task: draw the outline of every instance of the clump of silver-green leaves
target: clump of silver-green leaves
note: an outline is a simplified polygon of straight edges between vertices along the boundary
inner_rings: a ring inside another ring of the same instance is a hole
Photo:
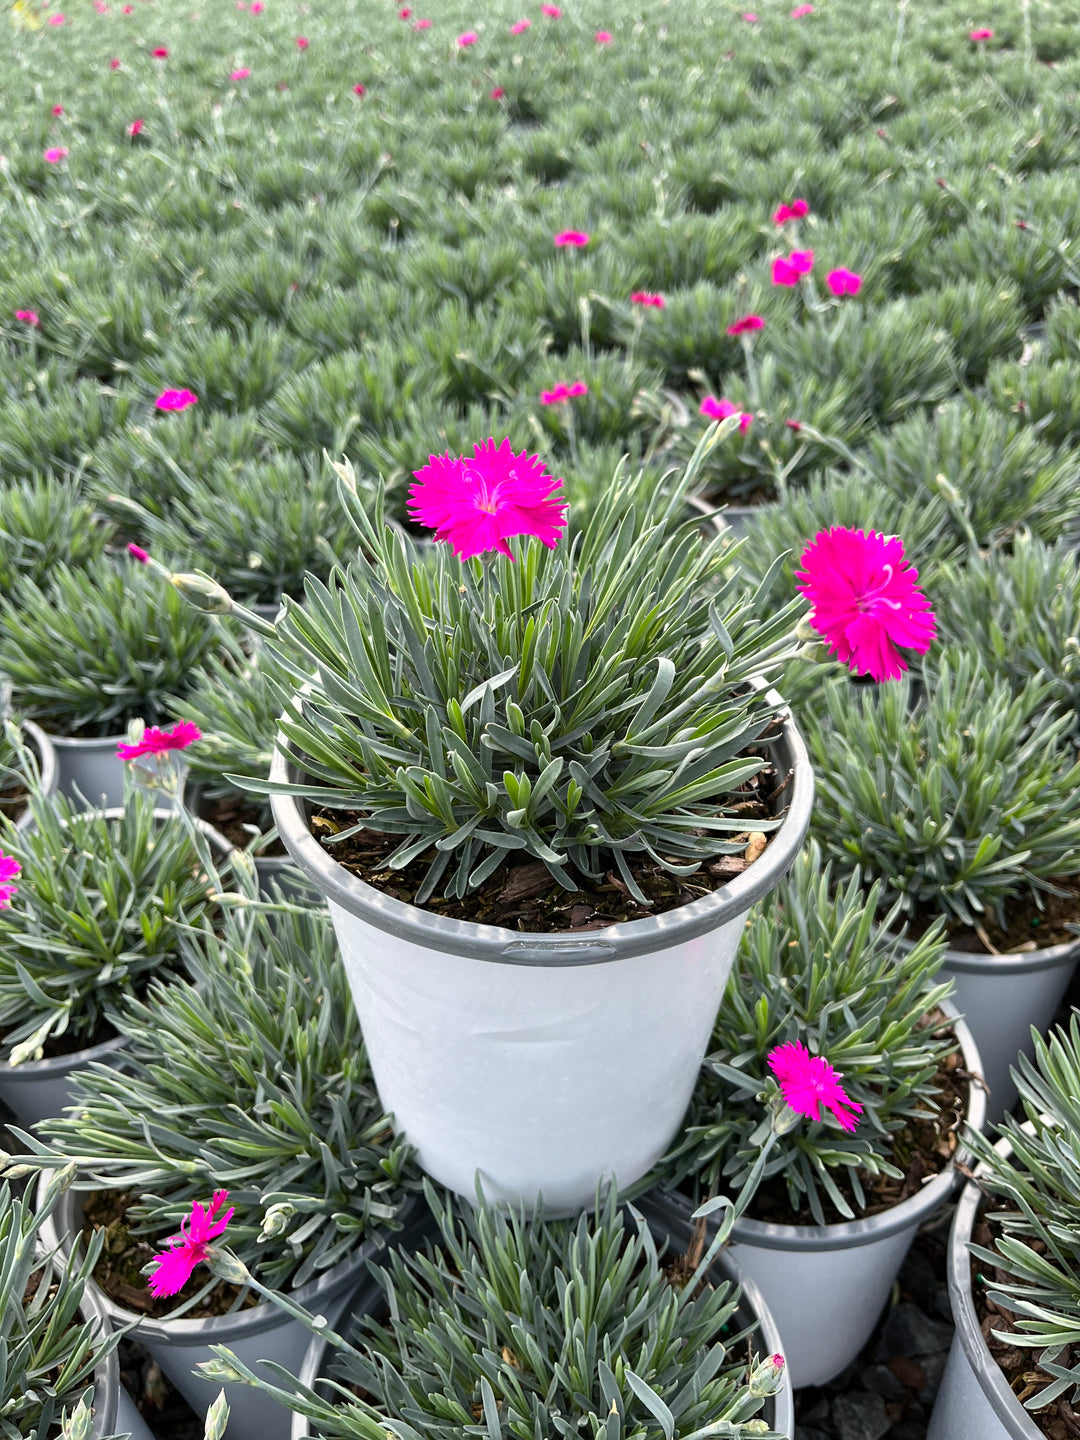
[[[497,555],[461,562],[441,543],[423,557],[356,494],[351,468],[341,465],[341,492],[361,544],[348,569],[332,571],[328,586],[308,576],[303,608],[290,603],[272,647],[293,665],[296,685],[278,697],[289,713],[280,726],[294,750],[298,783],[247,784],[246,788],[285,791],[364,820],[346,824],[330,846],[363,828],[400,837],[385,866],[395,870],[422,856],[428,863],[415,903],[441,891],[457,898],[476,888],[511,856],[543,862],[558,883],[572,892],[576,874],[597,877],[615,869],[636,899],[644,900],[627,858],[646,855],[674,874],[692,874],[704,859],[746,848],[742,786],[768,764],[747,749],[761,741],[778,709],[751,682],[774,674],[791,649],[800,600],[770,609],[767,602],[779,564],[750,596],[740,584],[728,540],[703,539],[699,519],[683,519],[694,464],[668,488],[625,473],[617,476],[580,533],[551,551],[532,537],[516,545],[516,561]],[[751,828],[769,831],[779,820],[754,818]]]
[[[883,892],[879,884],[864,892],[858,874],[834,888],[832,869],[822,865],[818,847],[811,842],[797,860],[791,874],[755,909],[745,930],[681,1136],[654,1175],[668,1188],[682,1187],[699,1203],[715,1193],[737,1193],[759,1169],[759,1180],[782,1180],[793,1213],[808,1209],[816,1224],[851,1218],[867,1204],[865,1181],[876,1176],[904,1177],[909,1122],[934,1116],[943,1103],[935,1077],[958,1046],[933,1013],[952,987],[935,980],[945,953],[939,925],[904,952],[875,920]],[[820,1121],[787,1114],[787,1122],[776,1124],[784,1103],[767,1058],[776,1047],[798,1040],[840,1072],[847,1097],[863,1107],[855,1130],[847,1133],[824,1111]],[[762,1169],[759,1160],[767,1143],[771,1145]],[[953,1116],[954,1133],[964,1117]]]
[[[1080,1012],[1073,1010],[1068,1028],[1056,1027],[1047,1039],[1033,1030],[1034,1059],[1022,1054],[1011,1072],[1023,1107],[1024,1120],[1008,1113],[996,1128],[999,1136],[1009,1144],[1006,1154],[982,1134],[972,1134],[972,1146],[981,1162],[976,1176],[991,1202],[986,1217],[997,1232],[991,1249],[972,1244],[971,1251],[984,1265],[979,1278],[991,1300],[1012,1313],[1013,1326],[993,1334],[1008,1344],[1035,1351],[1039,1368],[1052,1378],[1024,1403],[1035,1411],[1065,1394],[1074,1406],[1080,1398]]]
[[[327,1330],[325,1323],[272,1294],[276,1301],[329,1342],[329,1398],[270,1384],[223,1346],[212,1347],[216,1358],[200,1367],[210,1379],[247,1381],[311,1420],[328,1440],[456,1440],[483,1425],[488,1440],[537,1435],[549,1440],[623,1440],[703,1440],[707,1436],[778,1438],[757,1415],[782,1382],[783,1358],[754,1359],[737,1287],[714,1268],[717,1251],[730,1232],[730,1217],[697,1265],[683,1269],[661,1248],[641,1217],[621,1208],[613,1191],[595,1213],[558,1221],[521,1217],[481,1204],[475,1208],[440,1200],[428,1183],[425,1190],[438,1228],[435,1240],[391,1252],[383,1267],[372,1271],[380,1287],[348,1339]],[[239,1278],[230,1256],[221,1254],[209,1263],[222,1277]]]
[[[39,1169],[71,1162],[77,1166],[76,1189],[137,1191],[141,1197],[125,1214],[130,1232],[156,1243],[163,1234],[177,1232],[193,1201],[226,1187],[237,1212],[228,1236],[238,1255],[268,1284],[296,1287],[353,1255],[365,1240],[395,1231],[413,1179],[407,1141],[396,1135],[379,1101],[327,912],[316,909],[260,910],[255,904],[256,882],[251,868],[237,861],[239,889],[222,912],[191,928],[181,943],[191,982],[152,983],[145,999],[132,998],[114,1020],[125,1041],[123,1072],[99,1063],[79,1073],[67,1115],[41,1123],[40,1138],[17,1132],[28,1154],[15,1157],[16,1164]]]

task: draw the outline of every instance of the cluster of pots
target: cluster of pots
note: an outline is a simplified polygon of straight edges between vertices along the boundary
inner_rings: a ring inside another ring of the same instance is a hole
[[[677,910],[582,935],[524,933],[442,917],[400,902],[347,873],[312,837],[301,800],[273,796],[274,823],[296,867],[329,907],[381,1100],[416,1148],[419,1162],[433,1178],[468,1199],[479,1181],[489,1199],[530,1207],[541,1197],[547,1215],[570,1214],[593,1203],[597,1185],[615,1176],[624,1187],[642,1178],[666,1151],[686,1110],[750,906],[773,888],[796,858],[809,823],[814,779],[802,740],[789,718],[772,747],[777,770],[790,776],[784,821],[761,858],[723,887]],[[839,1224],[801,1227],[740,1220],[722,1264],[746,1283],[745,1301],[759,1321],[764,1342],[787,1356],[786,1388],[772,1400],[774,1429],[791,1434],[791,1387],[823,1383],[840,1373],[861,1350],[886,1304],[897,1272],[920,1224],[953,1198],[961,1182],[962,1148],[953,1163],[916,1194],[885,1212]],[[1080,955],[1080,942],[1017,955],[983,956],[948,950],[943,974],[956,980],[956,1006],[949,1011],[968,1072],[987,1077],[994,1116],[1014,1099],[1007,1068],[1030,1043],[1029,1028],[1049,1025]],[[979,1191],[969,1188],[959,1204],[950,1255],[950,1285],[957,1322],[956,1341],[930,1431],[932,1440],[990,1440],[1039,1434],[999,1373],[974,1320],[966,1246]],[[191,1370],[215,1343],[226,1343],[248,1362],[273,1359],[309,1381],[319,1375],[325,1352],[294,1320],[265,1304],[217,1319],[155,1321],[132,1316],[98,1293],[112,1324],[138,1323],[137,1336],[196,1409],[205,1408],[210,1387]],[[113,1052],[115,1041],[79,1055],[20,1066],[22,1098],[12,1090],[12,1068],[0,1072],[0,1095],[26,1124],[61,1111],[71,1071]],[[293,1296],[336,1322],[370,1298],[364,1252]],[[290,1418],[262,1392],[229,1385],[234,1440],[285,1440]],[[653,1195],[641,1208],[669,1236],[689,1231],[690,1203]],[[104,776],[66,768],[61,756],[59,788],[109,795]],[[982,1129],[988,1111],[985,1090],[972,1084],[966,1124]],[[271,779],[296,782],[297,768],[286,747],[276,752]],[[78,1230],[70,1198],[54,1219],[60,1235]],[[45,775],[51,764],[46,738],[34,733]],[[32,1088],[58,1081],[48,1099],[30,1101]],[[292,1435],[307,1433],[297,1418]]]

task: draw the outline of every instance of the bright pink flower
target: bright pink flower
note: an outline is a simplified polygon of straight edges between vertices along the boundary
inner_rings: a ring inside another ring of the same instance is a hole
[[[189,389],[164,390],[156,400],[155,406],[158,410],[169,411],[181,411],[198,402],[198,397]]]
[[[33,327],[40,327],[40,318],[37,312],[33,310],[16,310],[14,313],[15,318],[21,322]]]
[[[140,563],[147,564],[150,558],[149,552],[139,546],[133,542],[130,542],[127,547],[129,555]]]
[[[146,727],[141,739],[135,744],[118,743],[117,756],[124,761],[130,761],[146,755],[157,755],[176,750],[182,750],[202,739],[202,733],[192,721],[179,721],[168,731],[156,726]]]
[[[524,18],[514,23],[510,28],[510,33],[516,35],[522,33],[531,27],[531,20]]]
[[[44,150],[44,158],[47,163],[52,164],[56,164],[67,158],[69,152],[66,147],[55,147]]]
[[[11,899],[17,892],[17,887],[11,882],[18,877],[21,872],[21,865],[12,857],[6,856],[0,851],[0,909],[10,908]]]
[[[826,281],[833,294],[838,296],[859,294],[862,283],[862,278],[859,274],[843,268],[837,268],[829,272],[826,277]]]
[[[134,13],[134,6],[129,4],[122,7],[122,14],[127,15]]]
[[[768,1057],[768,1062],[779,1083],[785,1102],[796,1112],[816,1121],[822,1120],[822,1106],[830,1111],[845,1131],[854,1131],[863,1107],[849,1098],[839,1083],[842,1077],[823,1057],[811,1055],[802,1042],[795,1041],[773,1048]]]
[[[786,258],[778,257],[772,262],[771,277],[774,286],[792,287],[799,283],[800,273]]]
[[[366,88],[362,83],[358,83],[353,86],[353,93],[362,98],[366,93]]]
[[[158,59],[165,59],[169,57],[169,52],[168,47],[160,46],[152,49],[152,57]]]
[[[645,307],[664,309],[667,304],[662,294],[643,291],[631,292],[630,298],[631,303]]]
[[[802,427],[802,422],[788,418],[784,423],[786,427],[797,433],[801,431]]]
[[[51,26],[58,27],[64,25],[66,22],[66,17],[62,14],[58,13],[47,18],[47,24]]]
[[[588,385],[583,381],[579,380],[570,384],[567,389],[568,398],[574,398],[582,396],[588,393]]]
[[[594,41],[598,44],[610,44],[613,38],[612,33],[605,30],[597,30]]]
[[[589,233],[572,230],[556,233],[553,244],[557,247],[563,247],[582,248],[588,245],[590,241]]]
[[[473,45],[478,42],[479,37],[477,33],[472,31],[467,31],[458,36],[456,43],[459,48],[465,48]]]
[[[745,23],[755,24],[759,22],[759,17],[756,13],[750,12],[745,12],[740,16]]]
[[[302,51],[307,49],[310,43],[308,38],[304,36],[296,37],[295,43],[298,50]]]
[[[181,1233],[166,1242],[167,1249],[153,1257],[158,1266],[148,1279],[148,1287],[155,1298],[175,1295],[184,1287],[196,1266],[208,1258],[210,1241],[222,1234],[235,1212],[233,1206],[222,1216],[215,1220],[215,1216],[224,1206],[228,1198],[228,1191],[214,1191],[210,1206],[205,1208],[198,1202],[193,1202],[191,1214],[181,1222]]]
[[[989,28],[973,29],[969,34],[969,39],[973,42],[979,42],[991,39],[994,35],[994,31]]]
[[[230,73],[230,80],[235,81],[241,81],[250,77],[250,69],[246,68],[240,68]]]
[[[804,218],[809,212],[809,204],[803,199],[797,198],[789,204],[781,204],[773,215],[773,221],[777,226],[781,226],[791,220]]]
[[[919,572],[904,562],[903,544],[898,537],[835,526],[819,533],[804,549],[796,575],[797,587],[810,601],[809,623],[824,637],[826,645],[840,662],[879,681],[898,678],[907,667],[896,646],[904,646],[925,654],[936,635],[935,619],[928,600],[916,584]]]
[[[413,13],[411,7],[402,7],[398,12],[398,18],[402,20],[406,20],[410,18]]]
[[[64,113],[64,107],[59,104],[52,106],[52,113],[54,117],[61,117]]]
[[[540,8],[542,14],[550,18],[561,18],[563,13],[559,7],[551,4],[542,4]]]
[[[127,135],[131,138],[138,136],[142,131],[146,122],[141,118],[133,121],[127,128]]]
[[[110,61],[110,70],[115,71],[121,68],[121,61],[117,58],[112,58]]]
[[[804,4],[796,7],[791,11],[791,18],[799,18],[814,13],[814,6],[811,4]]]
[[[261,14],[265,8],[263,0],[253,0],[250,6],[250,13],[253,15]]]
[[[727,334],[731,336],[737,336],[747,332],[759,330],[765,327],[765,320],[758,315],[750,314],[740,318],[727,327]]]
[[[94,0],[95,11],[100,15],[104,15],[108,13],[108,6],[105,0]]]
[[[494,87],[489,94],[489,98],[497,101],[504,98],[505,92],[502,87]]]
[[[814,264],[814,251],[809,249],[804,251],[792,251],[788,257],[788,262],[797,273],[801,275],[810,273]]]
[[[540,395],[541,404],[548,405],[561,403],[573,398],[577,398],[588,393],[588,385],[583,381],[578,380],[570,384],[559,382],[550,390],[542,391]]]
[[[749,412],[743,412],[731,402],[725,398],[718,398],[711,396],[705,396],[699,408],[699,413],[709,419],[722,420],[734,415],[739,417],[739,431],[742,435],[747,431],[752,423],[753,417]]]
[[[416,21],[412,28],[417,31],[422,31],[431,28],[433,23],[430,19],[422,18]]]
[[[462,560],[494,550],[514,559],[506,541],[514,535],[534,535],[549,548],[555,548],[561,531],[566,525],[566,502],[551,495],[564,481],[549,476],[538,456],[515,455],[507,438],[497,445],[493,438],[476,444],[474,457],[431,456],[428,464],[416,472],[407,507],[411,518],[435,530],[435,540],[448,543]]]

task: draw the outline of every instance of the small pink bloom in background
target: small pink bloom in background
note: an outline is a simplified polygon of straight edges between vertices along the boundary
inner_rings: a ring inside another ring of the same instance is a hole
[[[643,291],[631,292],[630,298],[631,303],[645,307],[664,309],[666,304],[663,294]]]
[[[0,852],[0,909],[10,908],[11,899],[17,892],[17,888],[12,882],[21,874],[21,865],[12,857],[7,856]]]
[[[542,14],[550,18],[561,18],[563,14],[562,10],[557,6],[549,4],[542,4],[540,8]]]
[[[61,117],[64,113],[64,107],[59,104],[52,106],[52,113],[54,117]]]
[[[456,43],[459,48],[465,48],[474,45],[479,39],[477,32],[467,31],[458,36]]]
[[[813,268],[814,262],[814,251],[809,249],[804,251],[792,251],[787,258],[790,266],[800,275],[809,274]]]
[[[568,398],[574,398],[582,396],[588,393],[588,385],[583,381],[579,380],[570,384],[567,388],[567,394]]]
[[[607,44],[612,42],[612,33],[605,30],[597,30],[595,37],[596,44]]]
[[[413,13],[411,7],[402,7],[398,12],[398,18],[404,20],[409,19]]]
[[[741,15],[741,19],[745,22],[751,24],[755,24],[759,22],[759,17],[756,13],[750,12],[745,12]]]
[[[725,398],[718,398],[711,396],[705,396],[699,408],[699,413],[707,418],[717,420],[724,420],[734,415],[739,417],[739,431],[742,435],[747,431],[752,423],[753,417],[750,413],[740,411],[738,407]]]
[[[127,135],[131,138],[138,136],[142,131],[145,124],[144,120],[140,118],[133,121],[127,128]]]
[[[308,38],[304,36],[297,37],[295,42],[297,49],[302,51],[307,49],[310,43]]]
[[[69,152],[66,147],[52,147],[44,151],[44,158],[47,163],[52,164],[56,164],[67,158]]]
[[[58,27],[64,25],[66,22],[66,18],[63,14],[59,13],[48,17],[47,24],[51,26]]]
[[[130,542],[127,547],[129,555],[140,563],[145,564],[149,562],[150,557],[147,551],[133,542]]]
[[[231,72],[230,77],[231,81],[241,81],[250,77],[250,69],[246,68],[241,68]]]
[[[790,287],[798,284],[801,272],[792,265],[789,260],[782,257],[778,257],[772,261],[771,273],[772,285]]]
[[[118,758],[124,761],[130,761],[146,755],[160,755],[171,751],[184,749],[202,739],[202,733],[192,721],[179,721],[168,731],[156,726],[146,727],[140,740],[135,744],[120,743],[117,747]],[[143,551],[134,558],[145,564],[149,559],[147,552]]]
[[[110,59],[110,70],[115,71],[121,69],[121,61],[117,58]]]
[[[588,385],[583,381],[577,381],[570,384],[559,382],[550,390],[542,391],[540,395],[541,404],[549,405],[562,403],[570,399],[579,397],[588,393]]]
[[[433,22],[427,18],[421,18],[416,21],[412,28],[417,31],[422,31],[431,28]]]
[[[514,23],[510,28],[510,33],[516,35],[522,33],[531,27],[531,20],[524,18]]]
[[[496,101],[504,98],[505,92],[502,87],[494,87],[489,94],[489,98]]]
[[[585,232],[568,230],[555,234],[553,242],[556,247],[582,248],[588,245],[591,237]]]
[[[781,204],[773,215],[774,225],[781,226],[790,221],[803,218],[809,213],[809,204],[803,199],[797,198],[789,204]]]
[[[879,681],[898,678],[907,667],[896,646],[903,646],[924,654],[936,636],[936,622],[928,600],[917,585],[918,571],[904,562],[903,546],[899,537],[836,526],[818,533],[804,549],[796,575],[797,587],[810,601],[809,623],[819,632],[838,661]]]
[[[100,15],[104,15],[110,12],[107,5],[106,0],[94,0],[95,11]]]
[[[187,389],[171,389],[161,393],[155,403],[157,409],[165,411],[181,411],[196,403],[199,399],[193,392]]]
[[[122,14],[127,15],[134,13],[134,6],[129,4],[122,7]]]
[[[814,6],[811,4],[803,4],[792,9],[791,14],[791,18],[801,18],[807,15],[814,13]]]
[[[509,438],[497,444],[492,438],[475,444],[473,457],[430,456],[428,465],[413,473],[417,483],[410,488],[408,511],[412,519],[435,530],[435,540],[448,543],[462,560],[493,550],[514,559],[506,541],[515,535],[532,535],[553,550],[566,524],[566,501],[552,496],[563,482],[550,476],[538,456],[513,453]]]
[[[353,86],[353,93],[362,98],[366,93],[366,88],[362,83],[358,83]]]
[[[841,267],[830,271],[826,277],[826,282],[835,296],[852,295],[857,295],[861,289],[862,277],[856,273]]]
[[[236,10],[243,12],[247,10],[246,0],[236,0]]]
[[[153,49],[152,54],[153,58],[160,59],[165,59],[169,57],[169,51],[167,47],[157,47]]]
[[[863,1107],[849,1098],[839,1083],[842,1077],[823,1057],[811,1055],[801,1042],[795,1041],[773,1048],[768,1057],[768,1062],[779,1083],[785,1102],[798,1113],[816,1121],[822,1120],[822,1106],[830,1111],[845,1131],[854,1131],[859,1123],[857,1117]]]
[[[766,322],[762,317],[752,314],[739,318],[727,327],[727,335],[736,336],[752,331],[763,329]]]
[[[235,1212],[232,1206],[222,1217],[215,1219],[216,1214],[223,1209],[228,1198],[228,1191],[214,1191],[210,1205],[204,1208],[199,1202],[193,1202],[191,1214],[182,1221],[180,1234],[170,1239],[164,1251],[153,1257],[158,1267],[148,1278],[148,1287],[155,1298],[175,1295],[184,1287],[196,1266],[208,1258],[209,1242],[222,1234]]]
[[[254,15],[261,14],[265,8],[263,0],[253,0],[250,6],[250,13]]]
[[[793,419],[786,419],[784,423],[786,427],[797,433],[801,431],[802,427],[802,423],[800,421]]]
[[[994,38],[994,30],[987,28],[973,29],[969,34],[969,39],[973,42],[979,42],[988,40]]]
[[[14,315],[17,320],[31,327],[40,327],[40,318],[37,312],[33,310],[15,310]]]

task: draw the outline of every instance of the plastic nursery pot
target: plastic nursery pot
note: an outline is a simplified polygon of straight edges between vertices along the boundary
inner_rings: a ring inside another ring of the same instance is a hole
[[[756,1283],[779,1324],[793,1387],[823,1384],[841,1372],[863,1350],[886,1303],[896,1276],[919,1227],[948,1202],[961,1179],[955,1163],[968,1157],[962,1145],[950,1165],[905,1201],[879,1214],[824,1226],[795,1226],[740,1219],[733,1228],[732,1254],[745,1275]],[[979,1055],[970,1032],[953,1004],[944,1001],[941,1008],[953,1023],[967,1072],[979,1073]],[[980,1085],[970,1083],[966,1123],[980,1130],[985,1121],[986,1096]],[[669,1198],[689,1217],[694,1206],[676,1193]]]
[[[1031,1027],[1046,1032],[1063,998],[1080,957],[1080,938],[1030,952],[994,955],[947,949],[941,977],[955,980],[954,1000],[974,1037],[982,1059],[983,1075],[989,1091],[989,1119],[998,1118],[1015,1103],[1018,1094],[1008,1071],[1022,1052],[1032,1056]],[[910,941],[900,943],[910,949]]]
[[[40,791],[43,796],[50,797],[56,793],[59,779],[58,759],[54,746],[49,736],[37,725],[31,721],[23,721],[21,727],[26,737],[37,754],[39,769]],[[16,830],[23,830],[30,822],[32,817],[28,806],[15,819]]]
[[[114,1036],[100,1043],[66,1055],[34,1061],[26,1061],[16,1066],[9,1064],[6,1049],[0,1052],[0,1101],[9,1108],[22,1128],[32,1127],[44,1119],[59,1116],[71,1102],[74,1075],[92,1062],[109,1063],[118,1058],[127,1040],[122,1036]],[[212,847],[226,854],[231,847],[209,827],[199,820],[199,825]],[[154,810],[155,818],[161,821],[174,819],[173,811],[160,807]],[[120,818],[125,812],[121,806],[107,809],[103,813],[108,820]]]
[[[814,777],[800,735],[789,716],[772,747],[779,774],[790,776],[787,813],[763,855],[743,873],[716,891],[676,910],[583,935],[533,933],[449,919],[396,900],[348,873],[310,835],[305,808],[293,796],[272,796],[276,828],[296,862],[327,899],[382,1104],[418,1151],[419,1162],[437,1181],[471,1199],[478,1178],[488,1198],[532,1206],[542,1194],[545,1214],[569,1214],[594,1202],[597,1184],[614,1177],[625,1187],[654,1165],[676,1133],[692,1091],[749,907],[774,887],[795,859],[808,826]],[[300,775],[280,734],[270,779],[296,782]]]
[[[121,1381],[117,1353],[113,1352],[99,1361],[94,1372],[94,1393],[92,1409],[92,1424],[89,1440],[104,1440],[119,1433],[129,1433],[132,1440],[154,1440],[153,1435]],[[107,1333],[111,1329],[109,1317],[97,1297],[88,1285],[80,1305],[81,1317],[88,1323],[96,1322],[100,1333]]]
[[[78,802],[85,801],[92,805],[119,806],[123,804],[125,763],[117,756],[117,746],[126,741],[126,734],[90,739],[74,739],[53,734],[48,737],[56,751],[59,773],[58,789],[60,793]]]
[[[710,1273],[737,1283],[742,1292],[735,1318],[736,1329],[741,1329],[757,1326],[754,1348],[761,1357],[783,1352],[783,1342],[777,1326],[758,1289],[740,1270],[730,1251],[724,1251]],[[684,1215],[666,1203],[666,1198],[653,1195],[637,1205],[658,1243],[669,1242],[679,1251],[685,1252],[691,1240],[691,1226]],[[794,1398],[789,1372],[785,1369],[780,1390],[765,1400],[761,1414],[771,1430],[785,1437],[794,1435]],[[384,1293],[369,1273],[356,1287],[342,1311],[339,1326],[348,1339],[348,1319],[379,1312],[385,1304]],[[322,1336],[312,1336],[300,1370],[295,1372],[302,1385],[317,1389],[321,1380],[327,1378],[327,1342]],[[314,1440],[308,1417],[293,1411],[289,1440]],[[423,1229],[413,1231],[399,1240],[398,1248],[423,1238]]]
[[[228,1315],[201,1319],[151,1319],[120,1307],[91,1279],[86,1287],[113,1327],[134,1326],[133,1334],[196,1413],[202,1415],[221,1387],[220,1381],[211,1382],[193,1370],[200,1362],[212,1359],[211,1345],[227,1344],[243,1362],[254,1367],[262,1360],[276,1362],[295,1373],[303,1359],[311,1332],[268,1300]],[[290,1298],[310,1312],[325,1316],[329,1325],[334,1328],[348,1298],[367,1271],[367,1260],[377,1257],[382,1242],[366,1240],[351,1257],[290,1293]],[[229,1440],[285,1440],[289,1433],[289,1414],[274,1400],[253,1387],[233,1382],[224,1386],[230,1410]],[[43,1244],[59,1247],[62,1255],[70,1253],[73,1238],[81,1229],[80,1195],[69,1189],[42,1227]],[[50,1172],[42,1173],[42,1190],[48,1181]]]
[[[280,889],[285,899],[302,904],[321,901],[289,856],[263,856],[256,854],[252,857],[258,878],[260,898],[273,902],[272,884]],[[205,790],[200,782],[183,786],[182,798],[185,809],[200,822],[208,836],[213,836],[216,845],[220,846],[223,852],[234,853],[238,848],[210,822],[202,812]]]
[[[949,1296],[955,1328],[948,1360],[929,1423],[926,1440],[1044,1440],[1043,1432],[1014,1394],[984,1340],[975,1307],[971,1279],[971,1258],[967,1249],[983,1196],[978,1185],[970,1181],[961,1195],[951,1229],[947,1263]],[[1010,1148],[1004,1141],[999,1147],[1007,1154]]]

